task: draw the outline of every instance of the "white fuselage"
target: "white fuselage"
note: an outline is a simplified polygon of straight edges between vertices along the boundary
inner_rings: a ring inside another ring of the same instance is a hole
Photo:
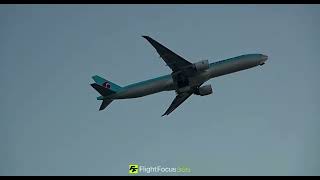
[[[198,72],[188,78],[189,83],[189,87],[193,87],[201,85],[210,79],[213,78],[224,75],[243,70],[251,68],[259,65],[263,65],[267,58],[267,57],[261,54],[248,54],[216,62],[210,64],[209,68],[203,71]],[[122,99],[135,98],[144,96],[164,91],[178,90],[170,73],[169,75],[162,76],[157,78],[144,81],[133,84],[123,87],[120,91],[115,94],[111,95],[105,98],[114,99]]]

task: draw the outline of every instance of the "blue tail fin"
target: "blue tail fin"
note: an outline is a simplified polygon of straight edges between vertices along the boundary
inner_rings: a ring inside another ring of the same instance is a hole
[[[121,89],[122,87],[114,83],[103,78],[99,76],[96,75],[91,78],[96,82],[96,84],[100,86],[93,85],[96,86],[92,88],[94,88],[98,91],[101,95],[105,96],[109,95],[113,93],[115,93]],[[103,89],[104,93],[101,93],[101,88],[102,89]],[[100,90],[98,90],[95,88],[99,88]]]
[[[109,89],[103,86],[99,85],[95,83],[91,83],[93,84],[90,84],[98,93],[104,97],[108,96],[114,93],[116,92],[112,91]],[[97,98],[100,99],[100,97]]]
[[[103,100],[101,105],[99,109],[100,111],[106,108],[113,100],[112,99],[104,98],[110,95],[115,93],[121,89],[122,87],[114,83],[96,75],[91,78],[96,82],[91,84],[90,85],[102,96],[98,97],[97,96],[97,100]]]

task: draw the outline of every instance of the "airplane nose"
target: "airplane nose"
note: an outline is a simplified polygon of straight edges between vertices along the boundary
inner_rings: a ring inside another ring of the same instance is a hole
[[[263,55],[262,58],[263,61],[265,61],[269,58],[268,57],[267,55]]]
[[[260,62],[260,65],[264,65],[265,63],[266,60],[267,62],[268,56],[264,55],[263,54]]]

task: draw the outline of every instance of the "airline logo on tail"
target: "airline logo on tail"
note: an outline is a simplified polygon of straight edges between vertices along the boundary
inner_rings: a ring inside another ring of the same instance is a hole
[[[110,89],[111,87],[111,86],[108,82],[105,82],[102,84],[105,88]]]

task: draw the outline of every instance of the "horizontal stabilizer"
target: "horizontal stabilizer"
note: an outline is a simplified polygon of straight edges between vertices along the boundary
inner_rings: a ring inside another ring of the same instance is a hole
[[[95,83],[94,83],[90,84],[90,85],[103,96],[108,96],[114,93],[115,93],[115,92],[103,86],[99,85]]]
[[[99,111],[103,110],[114,100],[109,99],[105,99],[105,101],[104,99],[99,109]]]

